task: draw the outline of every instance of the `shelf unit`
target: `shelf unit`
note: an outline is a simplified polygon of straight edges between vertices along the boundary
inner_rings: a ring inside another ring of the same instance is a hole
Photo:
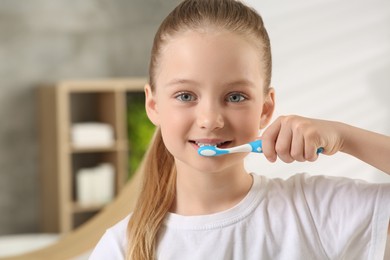
[[[75,180],[75,172],[82,167],[91,167],[101,163],[109,163],[115,168],[115,196],[121,190],[128,174],[128,145],[126,121],[127,102],[126,95],[132,92],[142,92],[147,79],[141,78],[129,78],[131,79],[63,81],[49,86],[43,86],[38,89],[40,148],[40,170],[42,213],[42,232],[53,232],[66,233],[80,225],[102,209],[105,205],[79,205],[76,201]],[[73,123],[88,122],[100,122],[109,124],[113,127],[115,140],[114,144],[108,147],[77,148],[71,142],[71,127]]]

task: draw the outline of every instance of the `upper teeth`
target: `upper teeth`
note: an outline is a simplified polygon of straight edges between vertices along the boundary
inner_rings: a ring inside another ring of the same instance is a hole
[[[205,143],[195,142],[197,145],[201,147],[206,146],[212,146],[216,147],[224,142],[213,144],[209,144]]]

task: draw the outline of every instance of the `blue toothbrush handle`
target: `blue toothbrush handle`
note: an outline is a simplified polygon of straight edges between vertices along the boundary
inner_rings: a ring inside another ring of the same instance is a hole
[[[248,144],[252,147],[252,151],[251,152],[257,153],[261,153],[263,152],[262,147],[262,140],[255,140],[257,141],[253,141],[249,143]]]
[[[253,141],[249,143],[248,144],[252,147],[252,151],[251,152],[257,153],[261,153],[263,152],[262,147],[262,140],[255,140],[257,141]],[[317,154],[323,153],[324,149],[325,148],[321,147],[317,149]]]

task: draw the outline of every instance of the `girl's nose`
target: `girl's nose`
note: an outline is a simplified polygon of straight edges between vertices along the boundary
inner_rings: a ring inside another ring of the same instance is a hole
[[[201,107],[199,107],[197,118],[197,123],[199,127],[204,129],[213,130],[219,129],[224,127],[224,118],[220,110],[217,105],[213,104],[215,105],[205,105]]]

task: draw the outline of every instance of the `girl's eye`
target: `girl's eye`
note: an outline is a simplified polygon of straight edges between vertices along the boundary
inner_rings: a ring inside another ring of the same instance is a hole
[[[241,102],[247,99],[245,96],[239,93],[232,93],[234,94],[230,94],[227,98],[228,103],[229,102],[232,102],[236,103]]]
[[[193,95],[189,93],[183,92],[184,93],[180,93],[174,97],[180,101],[184,102],[188,102],[195,101],[196,99]]]

